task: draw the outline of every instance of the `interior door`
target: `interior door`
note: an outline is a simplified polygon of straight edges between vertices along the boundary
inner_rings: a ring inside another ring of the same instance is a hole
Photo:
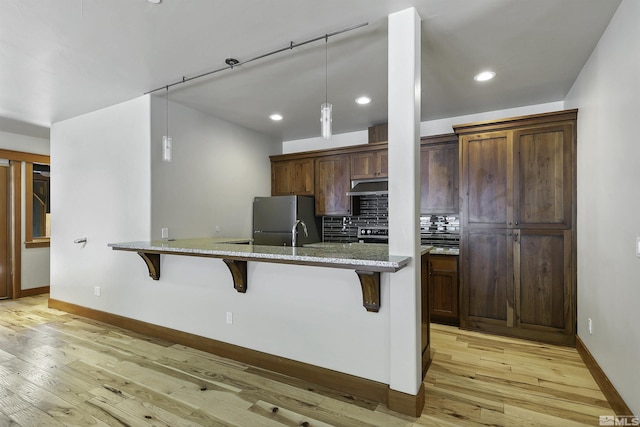
[[[10,246],[10,218],[9,214],[10,206],[10,193],[9,189],[10,177],[10,169],[7,161],[6,163],[0,163],[0,254],[0,298],[6,298],[10,297]]]

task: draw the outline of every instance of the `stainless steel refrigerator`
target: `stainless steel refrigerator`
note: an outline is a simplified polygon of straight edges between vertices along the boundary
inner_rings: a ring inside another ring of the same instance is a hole
[[[291,246],[293,238],[293,227],[299,219],[306,225],[308,235],[305,236],[303,224],[298,224],[295,230],[297,239],[296,246],[300,246],[321,241],[320,234],[320,218],[315,218],[315,207],[314,196],[273,196],[271,197],[255,197],[253,204],[253,238],[254,244],[259,245]]]

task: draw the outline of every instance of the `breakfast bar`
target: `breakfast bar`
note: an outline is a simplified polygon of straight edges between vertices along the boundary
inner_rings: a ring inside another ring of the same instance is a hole
[[[361,285],[363,297],[363,305],[367,311],[378,312],[380,307],[380,272],[395,272],[406,266],[410,261],[410,257],[389,255],[388,245],[360,243],[313,243],[301,247],[254,245],[249,239],[235,238],[196,238],[188,239],[145,241],[118,243],[111,243],[107,245],[114,250],[136,252],[146,263],[151,279],[160,280],[160,255],[174,255],[221,258],[230,270],[236,291],[244,294],[247,290],[247,262],[262,262],[348,269],[353,269],[358,276]],[[423,251],[430,249],[425,247]]]

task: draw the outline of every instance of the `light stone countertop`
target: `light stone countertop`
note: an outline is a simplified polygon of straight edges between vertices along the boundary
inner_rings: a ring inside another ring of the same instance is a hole
[[[226,258],[249,261],[255,261],[309,265],[343,268],[360,269],[368,271],[393,272],[400,270],[408,264],[410,257],[389,255],[388,250],[388,245],[382,244],[358,243],[315,243],[300,247],[253,245],[250,239],[242,238],[197,238],[192,239],[163,240],[116,243],[110,243],[108,246],[115,250],[168,254],[202,256],[208,256],[218,258]],[[422,253],[428,251],[432,247],[422,247]]]

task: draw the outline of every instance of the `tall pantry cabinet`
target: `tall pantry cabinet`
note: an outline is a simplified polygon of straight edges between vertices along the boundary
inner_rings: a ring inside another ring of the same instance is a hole
[[[461,305],[460,322],[461,327],[552,343],[574,345],[576,310],[575,260],[575,226],[576,204],[575,197],[576,131],[577,109],[516,118],[454,126],[460,143],[461,225],[462,231],[460,253]]]

